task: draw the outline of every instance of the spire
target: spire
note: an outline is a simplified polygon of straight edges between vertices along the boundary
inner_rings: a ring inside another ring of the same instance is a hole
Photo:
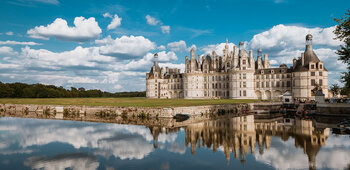
[[[245,42],[241,41],[239,43],[239,50],[243,50],[244,48],[244,43]]]
[[[226,42],[225,49],[229,50],[228,49],[229,47],[228,44],[228,38],[226,38]]]
[[[158,54],[156,52],[154,55],[154,65],[158,65]]]
[[[191,54],[191,58],[189,59],[194,60],[195,60],[195,49],[196,48],[192,47],[190,52]]]
[[[262,49],[260,48],[256,51],[258,52],[258,56],[262,56]]]

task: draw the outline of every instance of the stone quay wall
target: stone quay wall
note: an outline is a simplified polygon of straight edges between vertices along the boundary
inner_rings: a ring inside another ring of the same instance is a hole
[[[179,113],[188,114],[192,116],[199,115],[221,114],[230,113],[240,113],[246,110],[250,110],[254,108],[254,104],[238,104],[216,105],[197,106],[181,107],[154,108],[146,107],[126,107],[104,106],[82,106],[70,105],[66,106],[54,105],[36,105],[14,104],[0,104],[0,115],[11,115],[15,116],[36,115],[41,115],[54,116],[57,118],[61,118],[69,116],[72,117],[94,117],[98,116],[102,117],[114,115],[115,116],[139,116],[156,117],[163,118],[172,117]]]
[[[350,103],[318,103],[317,106],[317,112],[321,114],[345,116],[350,116]]]

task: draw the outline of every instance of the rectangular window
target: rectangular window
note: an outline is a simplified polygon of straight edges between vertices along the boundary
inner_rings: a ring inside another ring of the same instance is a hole
[[[322,86],[323,84],[323,80],[321,79],[319,79],[319,85]]]
[[[276,87],[280,87],[280,82],[278,80],[276,83]]]
[[[311,69],[314,69],[315,68],[314,64],[311,64]]]
[[[261,87],[264,88],[264,82],[261,82]]]
[[[278,75],[277,73],[276,78],[280,78],[279,73]]]
[[[319,76],[323,76],[322,72],[319,72]]]
[[[282,80],[282,87],[284,87],[284,82]]]
[[[243,79],[246,79],[246,73],[243,73]]]
[[[315,79],[311,79],[311,85],[314,86],[315,86]]]
[[[311,72],[311,76],[315,76],[315,72]]]
[[[246,60],[243,60],[243,64],[246,64]]]
[[[287,87],[290,87],[291,86],[290,81],[287,81]]]
[[[260,83],[258,82],[256,82],[256,87],[259,88]]]
[[[257,74],[256,79],[259,79],[259,75],[258,76]]]
[[[269,85],[269,82],[266,82],[266,86],[268,89]]]
[[[287,78],[290,78],[292,76],[289,74],[287,74]]]
[[[274,83],[275,84],[272,80],[271,85],[271,87],[274,87]]]
[[[320,69],[323,69],[323,65],[321,63],[320,65]]]
[[[246,96],[246,90],[243,91],[243,96]]]
[[[246,85],[246,82],[243,82],[243,86],[245,89]]]

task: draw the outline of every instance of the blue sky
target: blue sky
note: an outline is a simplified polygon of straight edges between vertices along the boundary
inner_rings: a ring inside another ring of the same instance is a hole
[[[320,59],[325,61],[326,67],[329,71],[329,84],[340,83],[340,74],[347,67],[339,61],[334,53],[341,43],[333,39],[334,17],[342,17],[350,5],[350,1],[318,1],[276,0],[198,1],[133,1],[96,1],[88,0],[84,1],[52,0],[1,0],[0,5],[0,19],[1,23],[0,32],[0,82],[19,82],[52,84],[68,88],[72,86],[89,88],[96,88],[112,92],[119,91],[145,90],[145,74],[150,68],[153,62],[152,54],[156,52],[160,53],[160,60],[161,66],[184,68],[184,59],[191,47],[196,47],[196,54],[203,55],[215,49],[219,54],[227,37],[231,47],[240,41],[244,41],[246,49],[255,50],[262,47],[264,53],[268,53],[273,66],[278,66],[283,63],[290,65],[294,57],[298,57],[304,49],[304,40],[307,33],[314,34],[314,49]]]

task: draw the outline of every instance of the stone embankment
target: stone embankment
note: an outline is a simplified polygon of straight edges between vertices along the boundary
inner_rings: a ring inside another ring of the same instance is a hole
[[[192,116],[199,115],[203,116],[210,115],[222,115],[230,113],[234,114],[253,109],[254,105],[252,104],[241,104],[219,105],[196,106],[182,107],[156,108],[144,107],[125,107],[103,106],[68,106],[46,105],[34,105],[12,104],[0,104],[0,115],[8,114],[6,115],[21,116],[32,115],[41,116],[39,115],[53,116],[57,118],[70,117],[115,117],[119,116],[130,117],[148,117],[167,118],[171,118],[175,115],[179,113],[188,114]]]
[[[317,113],[319,113],[321,115],[325,115],[342,116],[350,116],[350,103],[318,103],[317,106]]]

